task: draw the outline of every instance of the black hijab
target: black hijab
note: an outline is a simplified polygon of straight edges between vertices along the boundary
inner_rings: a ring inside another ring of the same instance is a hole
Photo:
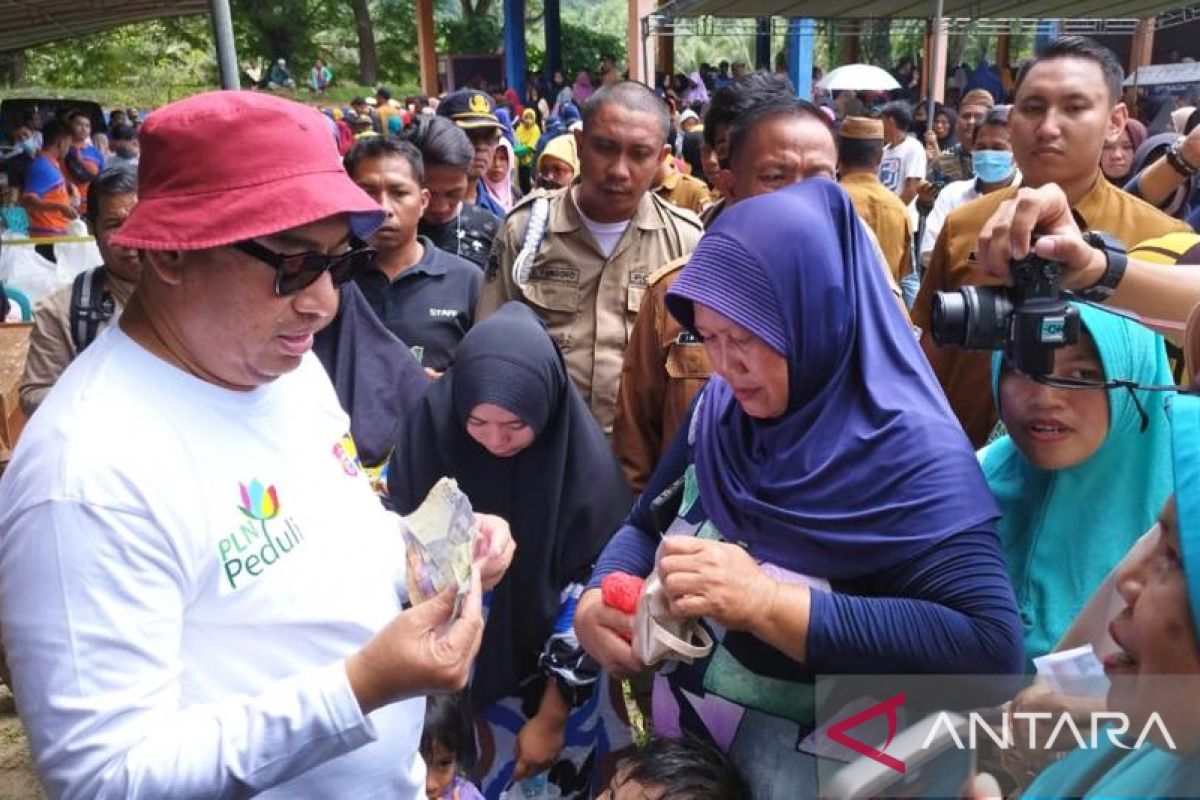
[[[428,387],[420,408],[407,419],[389,473],[390,500],[401,514],[413,510],[441,476],[455,477],[476,511],[498,515],[508,520],[518,548],[511,568],[493,592],[471,695],[477,712],[511,693],[537,670],[538,657],[553,629],[561,592],[569,583],[585,581],[595,560],[632,505],[626,482],[604,435],[569,378],[561,353],[532,311],[521,303],[509,302],[494,315],[475,325],[461,342],[452,368]],[[495,457],[468,435],[465,425],[469,412],[481,403],[491,403],[512,412],[533,428],[536,436],[530,446],[511,458]]]
[[[352,435],[364,466],[374,466],[388,459],[401,429],[401,423],[415,411],[429,380],[407,346],[384,326],[353,281],[342,285],[339,294],[339,311],[332,323],[315,336],[313,350],[329,375],[341,405],[350,417]]]

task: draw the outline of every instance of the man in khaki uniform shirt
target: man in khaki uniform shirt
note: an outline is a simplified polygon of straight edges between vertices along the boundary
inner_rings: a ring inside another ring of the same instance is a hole
[[[654,193],[664,200],[678,207],[686,209],[698,215],[702,213],[712,199],[711,193],[704,182],[679,170],[673,155],[668,155],[661,164],[655,183]]]
[[[130,214],[137,202],[137,173],[129,167],[116,166],[101,172],[89,186],[87,221],[104,263],[90,272],[103,274],[98,281],[93,277],[90,285],[102,289],[101,296],[90,307],[106,311],[108,315],[92,327],[97,333],[115,322],[132,294],[141,270],[137,252],[110,244],[110,238]],[[28,417],[33,414],[70,363],[78,354],[71,316],[73,284],[60,288],[45,298],[35,309],[29,349],[19,393],[22,410]]]
[[[612,445],[635,492],[642,490],[676,432],[693,399],[712,372],[703,344],[668,313],[663,299],[687,259],[683,258],[650,275],[650,285],[626,349]],[[731,147],[720,153],[723,167],[719,175],[726,206],[744,199],[776,190],[809,177],[833,178],[836,162],[836,146],[826,118],[814,106],[797,100],[786,85],[775,90],[769,85],[750,89],[746,94],[753,104],[743,107],[730,137]],[[900,307],[899,289],[892,285]]]
[[[1173,231],[1189,231],[1188,226],[1109,184],[1099,170],[1099,156],[1105,140],[1117,138],[1128,116],[1121,97],[1121,69],[1111,52],[1080,37],[1063,37],[1052,42],[1020,75],[1009,121],[1012,148],[1025,186],[1036,187],[1049,183],[1060,185],[1082,229],[1109,232],[1129,245]],[[922,345],[964,430],[977,448],[985,444],[997,420],[991,385],[991,353],[935,345],[930,328],[934,294],[968,285],[995,285],[979,266],[975,249],[980,231],[999,206],[1019,192],[1015,186],[987,194],[951,212],[935,246],[913,310],[913,322],[923,330]]]
[[[536,312],[562,350],[572,379],[604,430],[611,433],[624,351],[652,269],[691,253],[702,231],[697,217],[658,198],[649,190],[665,151],[670,120],[664,103],[641,84],[627,82],[601,88],[583,107],[583,130],[576,133],[582,175],[572,186],[548,194],[536,193],[513,208],[496,238],[475,318],[481,321],[511,299],[524,302]],[[544,238],[521,283],[513,274],[538,196],[547,198],[549,205]]]
[[[898,198],[879,181],[877,174],[883,151],[883,126],[881,120],[861,117],[847,117],[841,128],[838,149],[840,182],[850,197],[859,216],[874,233],[895,281],[899,281],[913,271],[912,251],[913,235],[906,207]]]

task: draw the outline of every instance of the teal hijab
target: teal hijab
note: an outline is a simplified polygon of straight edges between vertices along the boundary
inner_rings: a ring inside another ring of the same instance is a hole
[[[1007,435],[981,450],[979,457],[988,484],[1002,512],[998,532],[1024,626],[1026,653],[1030,660],[1051,651],[1096,588],[1142,533],[1152,526],[1172,488],[1170,433],[1165,407],[1167,392],[1137,392],[1137,405],[1128,389],[1108,389],[1109,431],[1101,447],[1089,459],[1071,468],[1047,471],[1033,466]],[[1077,304],[1085,327],[1095,343],[1107,378],[1157,385],[1173,383],[1161,337],[1124,318],[1087,305]],[[1000,352],[993,360],[993,390],[999,406]],[[1137,407],[1139,403],[1145,414],[1145,428]]]
[[[1104,737],[1105,745],[1095,750],[1077,750],[1042,773],[1028,788],[1021,798],[1095,797],[1100,798],[1181,797],[1195,796],[1200,783],[1200,754],[1180,756],[1151,746],[1132,751],[1117,748]],[[1200,640],[1200,396],[1175,395],[1169,402],[1178,533],[1194,629]]]

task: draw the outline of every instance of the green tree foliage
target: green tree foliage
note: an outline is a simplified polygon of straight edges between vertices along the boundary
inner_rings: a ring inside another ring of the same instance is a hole
[[[26,51],[26,80],[32,84],[62,87],[125,87],[151,84],[164,85],[216,85],[216,70],[211,41],[211,29],[203,16],[152,21],[118,28],[70,41],[42,45]]]
[[[564,73],[572,77],[580,71],[585,70],[595,71],[599,66],[603,56],[612,56],[618,64],[623,63],[626,55],[626,46],[623,38],[609,33],[597,31],[585,26],[571,24],[564,21],[562,25],[562,54]],[[545,68],[544,35],[534,41],[533,37],[528,37],[527,54],[527,66],[530,71],[541,73]]]
[[[286,58],[293,70],[301,63],[307,64],[314,56],[312,37],[312,4],[307,0],[237,0],[232,4],[239,54],[243,60],[257,56],[269,62],[277,58]]]
[[[436,23],[439,53],[467,54],[493,54],[500,51],[503,41],[503,31],[499,20],[490,15],[472,15],[458,18],[442,19]]]

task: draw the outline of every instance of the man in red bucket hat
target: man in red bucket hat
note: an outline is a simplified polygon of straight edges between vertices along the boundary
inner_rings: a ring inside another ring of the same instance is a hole
[[[140,251],[143,274],[118,326],[110,327],[70,366],[29,423],[0,486],[0,615],[12,684],[43,784],[52,797],[206,797],[263,794],[290,797],[425,797],[424,766],[418,754],[425,693],[462,688],[481,637],[480,589],[497,583],[513,553],[506,524],[482,517],[483,546],[471,590],[457,617],[449,594],[400,612],[405,556],[397,518],[382,509],[359,465],[347,422],[324,371],[309,350],[313,336],[337,312],[337,285],[372,260],[371,250],[350,248],[351,235],[365,239],[383,220],[381,209],[346,177],[326,123],[315,110],[262,93],[214,92],[183,100],[150,115],[141,131],[140,203],[114,239]]]

